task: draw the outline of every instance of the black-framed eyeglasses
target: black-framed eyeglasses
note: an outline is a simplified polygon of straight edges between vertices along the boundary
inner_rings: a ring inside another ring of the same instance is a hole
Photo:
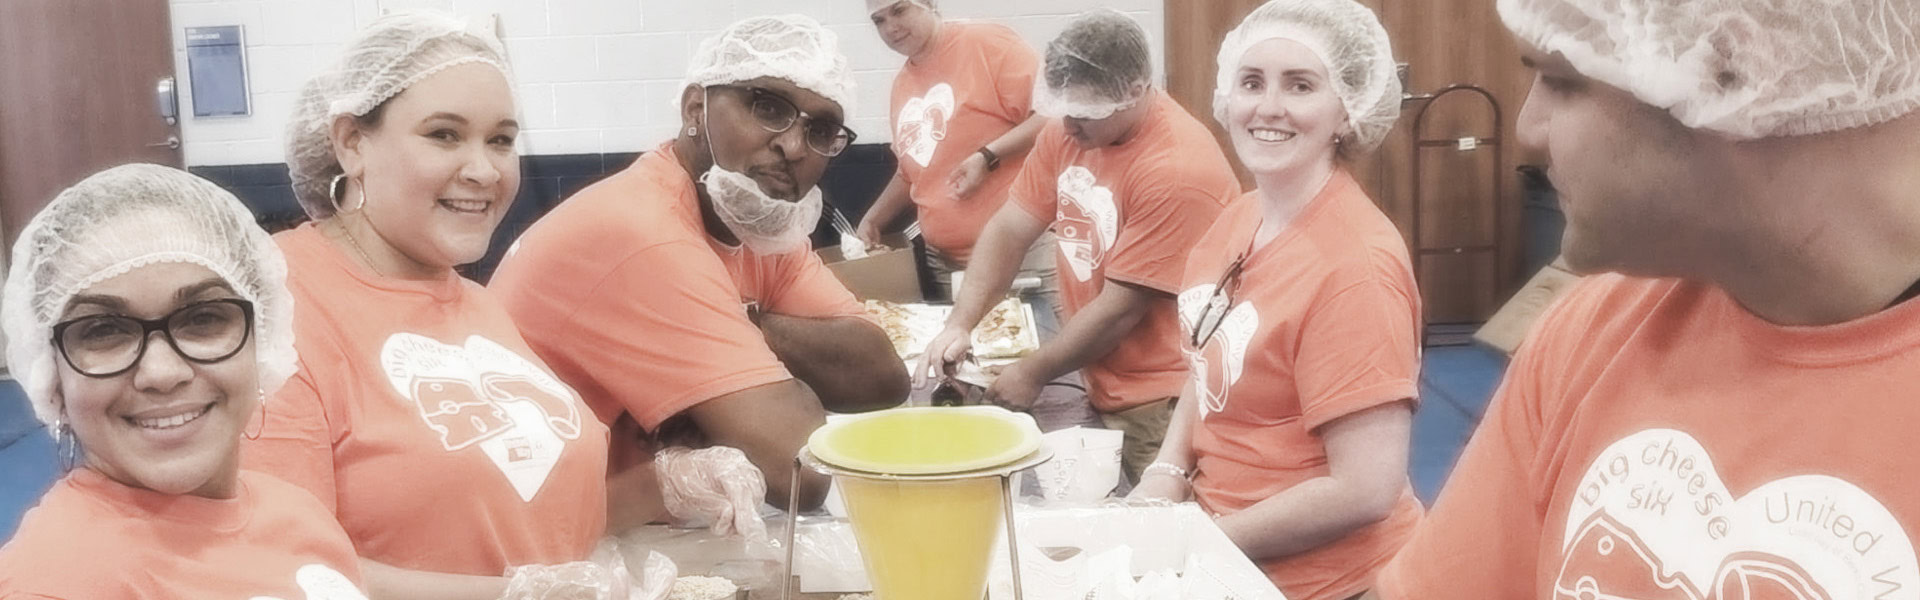
[[[192,303],[158,319],[145,320],[121,315],[94,315],[76,318],[56,324],[52,329],[52,341],[70,367],[83,375],[98,378],[114,377],[131,370],[143,358],[152,332],[161,331],[169,346],[188,361],[203,364],[217,363],[232,357],[244,347],[253,329],[254,305],[245,299],[228,298]]]
[[[1196,351],[1202,348],[1204,343],[1210,340],[1221,325],[1231,308],[1248,254],[1243,253],[1232,262],[1216,284],[1213,293],[1202,307],[1196,320],[1190,341]]]
[[[807,145],[815,152],[826,157],[838,156],[857,139],[857,134],[840,122],[820,118],[801,111],[791,100],[773,91],[763,88],[726,85],[715,85],[714,87],[746,90],[749,94],[749,108],[756,122],[765,130],[772,133],[785,133],[797,123],[803,122],[803,132]]]

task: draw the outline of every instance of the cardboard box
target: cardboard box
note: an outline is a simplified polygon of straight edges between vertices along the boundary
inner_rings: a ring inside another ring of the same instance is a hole
[[[882,238],[887,250],[871,252],[864,258],[847,260],[838,246],[817,249],[817,253],[839,280],[860,300],[874,299],[900,303],[912,303],[924,300],[911,241],[902,235],[896,234]]]
[[[1040,549],[1040,553],[1024,552],[1021,558],[1027,600],[1049,600],[1062,596],[1048,582],[1059,582],[1068,574],[1060,570],[1068,565],[1050,558],[1048,553],[1074,553],[1090,558],[1122,545],[1132,550],[1128,571],[1136,579],[1152,572],[1170,570],[1194,581],[1182,597],[1186,600],[1287,600],[1268,577],[1220,530],[1211,517],[1191,502],[1168,506],[1077,508],[1021,508],[1015,512],[1022,550]],[[989,564],[989,600],[1014,600],[1003,539]]]
[[[1476,340],[1499,349],[1510,355],[1519,347],[1545,310],[1582,278],[1569,271],[1563,260],[1557,259],[1533,276],[1520,291],[1501,307],[1491,319],[1473,335]]]
[[[1287,600],[1259,568],[1193,502],[1169,506],[1080,508],[1041,508],[1023,505],[1015,509],[1016,528],[1023,551],[1021,559],[1026,600],[1060,600],[1068,595],[1056,584],[1083,574],[1092,576],[1087,562],[1055,561],[1047,553],[1064,551],[1090,558],[1124,545],[1132,550],[1126,569],[1135,579],[1156,571],[1170,570],[1197,579],[1192,590],[1212,589],[1218,592],[1184,596],[1183,600]],[[871,590],[850,524],[842,519],[803,522],[795,566],[802,594],[857,593]],[[1005,539],[1001,536],[989,561],[988,594],[989,600],[1012,600],[1012,588]],[[1087,597],[1084,593],[1070,595],[1071,600]],[[1189,570],[1197,565],[1203,573]]]

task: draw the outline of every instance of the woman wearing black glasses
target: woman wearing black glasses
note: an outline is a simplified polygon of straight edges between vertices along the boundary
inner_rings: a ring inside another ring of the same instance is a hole
[[[8,356],[40,419],[53,429],[68,473],[25,518],[22,529],[0,552],[0,597],[101,598],[258,597],[360,599],[358,563],[350,541],[322,504],[305,490],[271,477],[239,469],[241,436],[258,436],[263,402],[294,370],[290,303],[283,257],[242,204],[230,194],[188,173],[155,165],[128,165],[97,173],[61,193],[28,224],[15,247],[3,303]]]
[[[1179,305],[1192,374],[1157,462],[1148,467],[1134,497],[1196,499],[1287,596],[1296,600],[1338,600],[1360,595],[1405,541],[1422,514],[1406,476],[1412,410],[1417,393],[1419,302],[1405,242],[1348,171],[1348,160],[1377,146],[1397,119],[1400,94],[1387,35],[1371,11],[1352,0],[1275,0],[1255,10],[1222,44],[1214,111],[1259,187],[1228,207],[1189,258]]]

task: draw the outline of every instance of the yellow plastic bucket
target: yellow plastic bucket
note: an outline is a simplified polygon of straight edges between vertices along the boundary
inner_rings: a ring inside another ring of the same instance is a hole
[[[817,460],[840,469],[834,476],[848,512],[867,572],[878,600],[978,600],[983,596],[990,559],[1003,522],[1002,475],[993,469],[1019,461],[1039,449],[1040,433],[1030,416],[991,407],[918,407],[883,411],[840,420],[819,429],[810,437],[808,450]]]

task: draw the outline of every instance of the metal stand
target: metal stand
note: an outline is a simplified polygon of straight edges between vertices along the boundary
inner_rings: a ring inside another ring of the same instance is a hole
[[[1456,83],[1431,94],[1405,96],[1402,104],[1420,103],[1414,113],[1411,129],[1414,140],[1410,150],[1411,190],[1411,256],[1417,278],[1428,258],[1437,255],[1491,254],[1496,262],[1496,273],[1505,273],[1505,266],[1498,263],[1501,244],[1506,235],[1505,210],[1502,199],[1504,150],[1502,144],[1504,124],[1502,107],[1492,93],[1480,87]],[[1489,203],[1493,214],[1493,239],[1486,243],[1430,248],[1426,247],[1422,228],[1423,212],[1423,157],[1427,151],[1435,148],[1450,148],[1457,152],[1472,152],[1482,149],[1491,150],[1492,158],[1489,181],[1493,188]],[[1426,128],[1429,111],[1443,99],[1455,95],[1480,99],[1490,114],[1493,129],[1485,135],[1442,138],[1426,138]],[[1422,343],[1428,334],[1423,326]]]
[[[797,454],[790,480],[787,527],[785,536],[786,556],[781,598],[787,600],[792,598],[796,555],[798,520],[798,489],[800,473],[804,469],[831,476],[842,476],[908,482],[928,482],[997,477],[1001,483],[1006,538],[1014,600],[1024,600],[1024,595],[1014,513],[1013,474],[1045,462],[1053,457],[1051,450],[1044,447],[1012,463],[987,469],[946,474],[924,475],[891,475],[843,469],[820,461],[803,447]]]

